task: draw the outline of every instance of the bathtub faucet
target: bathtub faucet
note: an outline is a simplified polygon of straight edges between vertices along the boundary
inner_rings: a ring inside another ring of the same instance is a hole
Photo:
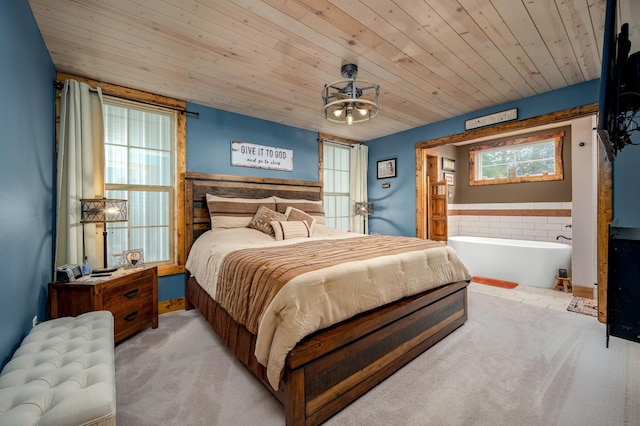
[[[563,235],[558,235],[556,238],[556,240],[560,240],[560,238],[562,238],[566,240],[571,240],[572,238],[567,237]]]

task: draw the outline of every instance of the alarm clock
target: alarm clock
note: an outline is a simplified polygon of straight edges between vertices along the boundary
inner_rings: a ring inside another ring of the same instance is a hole
[[[56,269],[56,281],[61,282],[70,282],[74,281],[83,276],[82,271],[80,266],[76,264],[66,264]]]

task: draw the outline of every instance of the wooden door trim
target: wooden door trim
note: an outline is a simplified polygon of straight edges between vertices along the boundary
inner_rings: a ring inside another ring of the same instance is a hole
[[[415,144],[416,168],[416,236],[420,238],[426,238],[425,222],[427,217],[423,207],[425,200],[425,179],[426,173],[423,166],[428,150],[436,147],[482,137],[493,136],[512,131],[522,130],[548,124],[563,122],[598,113],[598,106],[596,103],[563,110],[526,119],[473,130],[466,132],[419,142]],[[608,226],[612,216],[612,166],[602,151],[602,146],[599,150],[597,177],[598,182],[597,193],[597,217],[598,297],[599,313],[598,318],[600,322],[606,323],[608,256]]]
[[[608,278],[608,258],[609,236],[609,225],[613,216],[612,211],[613,207],[612,202],[612,164],[609,160],[601,143],[598,144],[597,197],[597,276],[598,320],[606,325],[607,319],[607,300]]]
[[[482,128],[434,139],[418,142],[415,146],[416,149],[432,148],[444,145],[461,142],[482,137],[493,136],[503,133],[522,130],[539,126],[557,123],[595,114],[598,112],[598,104],[591,104],[589,105],[572,108],[517,121],[504,123],[489,127]]]
[[[428,230],[426,225],[428,220],[428,212],[426,208],[428,200],[429,186],[427,182],[428,172],[426,165],[428,156],[437,157],[437,163],[440,164],[441,154],[437,151],[427,148],[418,149],[416,149],[416,237],[425,239],[428,238]],[[440,170],[436,172],[439,174]]]

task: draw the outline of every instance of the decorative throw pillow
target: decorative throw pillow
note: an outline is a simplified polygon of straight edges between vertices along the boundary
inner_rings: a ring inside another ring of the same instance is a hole
[[[282,213],[279,213],[267,207],[260,205],[257,210],[247,226],[248,228],[252,228],[260,231],[268,235],[275,237],[274,229],[271,224],[272,221],[286,220],[286,216]]]
[[[312,235],[316,224],[316,219],[312,216],[296,208],[290,206],[286,208],[285,214],[287,217],[287,221],[305,221],[309,227],[310,232]]]
[[[276,211],[283,213],[285,212],[287,208],[291,206],[307,213],[314,217],[319,224],[326,224],[324,209],[321,201],[308,200],[304,199],[288,199],[274,196],[276,203]]]
[[[294,238],[307,238],[311,236],[311,232],[308,225],[306,221],[290,221],[272,221],[271,226],[274,231],[274,235],[276,240],[284,240]]]

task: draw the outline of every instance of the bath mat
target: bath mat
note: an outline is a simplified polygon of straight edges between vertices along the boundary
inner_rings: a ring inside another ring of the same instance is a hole
[[[587,315],[597,317],[598,315],[598,310],[597,301],[580,297],[573,297],[567,309],[569,311]]]
[[[512,289],[518,286],[518,284],[513,282],[502,280],[484,277],[476,276],[472,276],[472,282],[494,286],[508,289]]]

